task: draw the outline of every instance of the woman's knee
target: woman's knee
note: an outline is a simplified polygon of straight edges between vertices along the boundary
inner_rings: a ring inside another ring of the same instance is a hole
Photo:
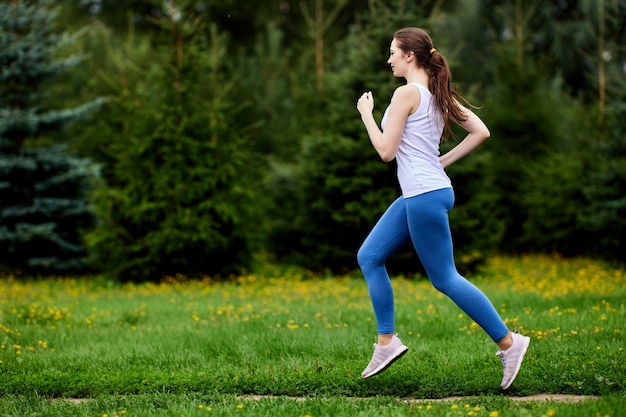
[[[372,258],[373,258],[369,251],[367,251],[365,247],[361,246],[358,251],[357,254],[357,262],[361,269],[365,268],[372,263]]]
[[[357,251],[357,262],[362,271],[367,271],[371,269],[379,266],[384,265],[384,261],[382,261],[376,256],[376,252],[371,249],[366,246],[368,245],[364,245]]]
[[[446,296],[452,287],[449,282],[448,280],[444,280],[438,279],[440,280],[430,279],[431,283],[436,290],[444,294]]]
[[[456,268],[445,271],[439,271],[435,273],[428,274],[430,280],[434,288],[443,294],[447,295],[456,288],[463,285],[464,278],[457,272]]]

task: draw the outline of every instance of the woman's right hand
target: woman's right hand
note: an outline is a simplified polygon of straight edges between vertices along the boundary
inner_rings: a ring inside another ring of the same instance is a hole
[[[373,94],[369,91],[362,94],[362,96],[358,99],[357,104],[357,109],[362,116],[365,114],[372,114],[374,107],[374,101]]]

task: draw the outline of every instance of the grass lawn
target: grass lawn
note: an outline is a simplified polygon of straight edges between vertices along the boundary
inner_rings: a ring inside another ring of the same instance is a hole
[[[498,257],[470,279],[490,297],[510,328],[532,337],[528,356],[514,385],[505,392],[499,386],[502,371],[493,342],[447,298],[436,292],[423,277],[393,277],[396,299],[396,329],[410,352],[383,374],[363,381],[359,374],[369,361],[376,331],[372,308],[361,276],[318,277],[296,270],[267,270],[221,282],[209,280],[171,281],[155,284],[116,284],[99,278],[18,280],[7,277],[0,280],[0,416],[311,416],[585,416],[626,416],[626,273],[591,260],[569,260],[540,256],[515,257]],[[581,402],[520,401],[515,398],[537,394],[594,396]]]

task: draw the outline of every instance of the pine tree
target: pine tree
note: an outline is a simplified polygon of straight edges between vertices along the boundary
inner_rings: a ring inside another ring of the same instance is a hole
[[[57,78],[79,62],[79,57],[58,58],[63,47],[73,39],[67,34],[58,30],[55,23],[58,12],[52,1],[42,0],[0,2],[0,266],[5,270],[37,273],[76,272],[86,269],[86,251],[81,242],[80,232],[94,222],[82,196],[90,178],[96,173],[86,160],[73,157],[65,153],[62,146],[50,148],[25,148],[28,140],[57,129],[65,123],[82,117],[99,104],[98,99],[75,108],[63,109],[48,109],[43,103],[50,101],[49,86]]]

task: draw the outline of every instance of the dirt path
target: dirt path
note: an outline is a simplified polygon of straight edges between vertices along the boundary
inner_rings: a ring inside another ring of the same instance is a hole
[[[549,401],[571,403],[575,403],[588,400],[596,400],[600,398],[596,396],[570,395],[560,394],[535,394],[537,395],[521,396],[507,396],[508,399],[521,402],[528,401]],[[409,403],[424,403],[447,402],[455,402],[467,400],[475,397],[456,396],[436,399],[404,398],[400,400]],[[257,401],[262,399],[277,398],[290,398],[297,401],[305,401],[312,398],[300,397],[285,397],[265,395],[250,395],[246,396],[239,396],[243,400],[248,400]],[[366,399],[364,398],[353,398],[356,399]]]
[[[560,394],[535,394],[537,395],[521,396],[505,396],[510,400],[523,402],[526,401],[551,401],[560,402],[575,403],[587,400],[596,400],[600,398],[596,396],[570,395]],[[426,402],[449,402],[460,401],[473,397],[463,397],[460,396],[456,397],[448,397],[440,399],[404,399],[408,402],[417,402],[421,403]]]

